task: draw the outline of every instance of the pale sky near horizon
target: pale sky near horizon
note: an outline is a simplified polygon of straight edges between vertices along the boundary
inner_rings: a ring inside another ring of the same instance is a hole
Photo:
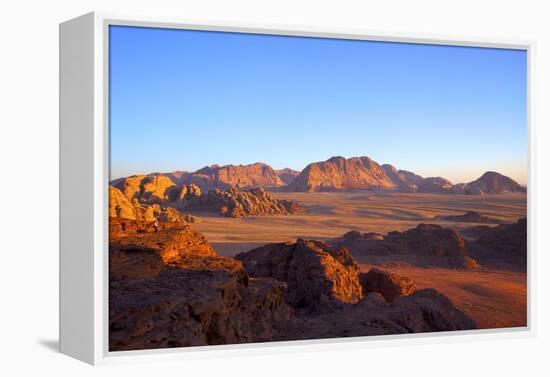
[[[333,156],[368,156],[380,163],[390,163],[398,168],[412,171],[423,176],[442,176],[455,183],[472,181],[488,170],[501,172],[523,184],[527,183],[528,140],[527,135],[527,57],[525,51],[512,50],[261,35],[115,26],[110,31],[110,116],[111,179],[133,174],[179,170],[194,171],[206,165],[245,164],[262,161],[277,169],[288,167],[301,171],[310,162],[323,161]]]

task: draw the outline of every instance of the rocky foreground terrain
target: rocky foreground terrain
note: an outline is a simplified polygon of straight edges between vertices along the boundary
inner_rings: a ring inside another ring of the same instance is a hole
[[[377,269],[361,272],[347,247],[335,247],[319,241],[298,240],[294,242],[269,244],[240,254],[235,258],[220,257],[201,234],[183,222],[148,221],[115,217],[110,219],[109,277],[110,283],[109,325],[110,351],[123,350],[303,339],[475,329],[476,324],[453,305],[447,297],[432,289],[417,290],[412,280]]]

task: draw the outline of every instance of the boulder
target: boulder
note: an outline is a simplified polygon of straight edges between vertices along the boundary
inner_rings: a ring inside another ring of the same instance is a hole
[[[396,298],[411,295],[416,291],[416,283],[412,280],[406,277],[399,276],[399,275],[374,268],[365,273],[361,273],[359,279],[363,290],[363,294],[366,294],[370,292],[376,292],[382,295],[386,300],[391,302]]]
[[[242,217],[264,215],[288,215],[302,212],[303,208],[295,202],[277,199],[260,187],[252,189],[244,191],[234,188],[225,191],[217,190],[212,190],[193,200],[187,202],[188,208],[192,210],[213,211],[227,217]]]
[[[479,270],[481,267],[470,253],[468,242],[454,230],[433,224],[421,224],[416,227],[403,232],[392,231],[384,236],[374,233],[349,232],[332,242],[333,245],[346,247],[355,255],[393,255],[402,259],[407,259],[423,266],[430,265],[470,270]]]
[[[323,242],[299,240],[295,242],[269,244],[237,255],[237,259],[243,262],[245,269],[251,277],[270,277],[286,283],[287,287],[286,300],[288,304],[295,308],[320,309],[331,306],[331,304],[352,304],[357,302],[362,298],[361,286],[358,279],[359,268],[346,248],[333,248]]]
[[[523,218],[512,224],[501,224],[493,228],[485,229],[477,240],[472,243],[473,255],[485,264],[499,268],[511,268],[515,270],[525,271],[527,268],[527,219]]]

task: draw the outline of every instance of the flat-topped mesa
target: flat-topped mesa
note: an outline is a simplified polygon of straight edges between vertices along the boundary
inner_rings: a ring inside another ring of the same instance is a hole
[[[279,200],[260,187],[243,191],[235,188],[224,191],[218,190],[212,190],[191,201],[187,202],[187,209],[196,210],[213,211],[227,217],[241,217],[265,215],[287,215],[299,213],[304,210],[300,205],[295,202],[284,200]]]
[[[181,223],[158,221],[152,223],[142,221],[113,218],[109,220],[109,232],[110,248],[112,251],[123,250],[138,250],[136,249],[148,250],[160,256],[165,263],[176,260],[183,254],[205,255],[210,256],[216,255],[214,250],[203,235],[187,225]]]
[[[386,174],[384,170],[378,163],[367,157],[355,157],[347,159],[337,156],[329,159],[323,162],[317,162],[309,164],[294,180],[292,184],[288,186],[287,190],[292,191],[310,192],[317,191],[342,191],[360,189],[373,189],[377,188],[388,189],[396,186]]]

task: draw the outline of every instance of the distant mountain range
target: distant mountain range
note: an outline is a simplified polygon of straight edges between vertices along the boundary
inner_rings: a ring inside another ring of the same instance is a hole
[[[348,159],[337,156],[324,161],[311,163],[300,172],[290,169],[276,170],[264,163],[257,163],[246,165],[211,165],[193,172],[178,171],[167,173],[155,173],[116,179],[110,183],[124,192],[129,198],[144,195],[167,199],[177,195],[178,190],[183,186],[193,184],[199,187],[202,192],[217,189],[225,190],[230,188],[247,189],[255,187],[275,188],[286,191],[305,192],[366,190],[374,189],[407,192],[440,193],[478,195],[511,192],[526,192],[526,188],[510,178],[495,172],[486,172],[477,180],[467,183],[454,184],[442,177],[422,177],[410,171],[400,170],[389,164],[381,165],[368,157],[353,157]]]

